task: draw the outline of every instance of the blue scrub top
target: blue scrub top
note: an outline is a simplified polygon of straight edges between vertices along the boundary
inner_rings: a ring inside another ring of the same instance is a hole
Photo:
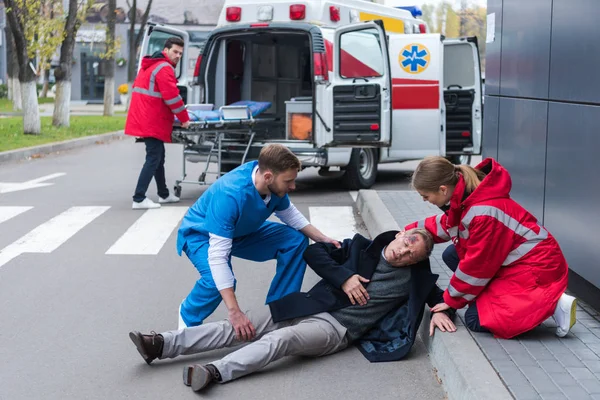
[[[204,193],[188,211],[184,217],[178,232],[177,247],[180,256],[185,243],[192,253],[209,240],[209,233],[226,238],[233,239],[253,233],[276,211],[282,211],[290,207],[290,201],[287,194],[283,197],[279,197],[272,193],[268,207],[264,202],[253,183],[252,172],[259,162],[253,161],[244,164],[216,180]]]

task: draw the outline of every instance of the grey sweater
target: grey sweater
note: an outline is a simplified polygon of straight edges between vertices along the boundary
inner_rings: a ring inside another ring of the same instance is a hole
[[[366,333],[381,319],[389,312],[393,309],[400,306],[408,299],[410,284],[411,271],[409,267],[394,267],[387,263],[382,253],[380,260],[366,289],[370,297],[366,305],[362,306],[357,304],[338,310],[329,313],[347,329],[347,336],[350,341],[354,341],[358,339]]]

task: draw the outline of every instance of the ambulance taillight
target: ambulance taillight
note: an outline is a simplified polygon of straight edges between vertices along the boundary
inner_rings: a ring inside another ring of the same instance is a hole
[[[313,53],[313,62],[314,78],[315,82],[320,82],[328,80],[328,69],[327,64],[326,53]]]
[[[195,82],[198,78],[200,73],[200,67],[202,59],[202,55],[199,55],[196,61],[193,77]]]
[[[336,6],[330,6],[329,8],[330,16],[330,20],[333,22],[339,22],[340,20],[340,8]]]
[[[420,33],[425,34],[423,33],[427,33],[427,28],[425,24],[419,24],[419,29]]]
[[[306,15],[306,6],[303,4],[292,4],[294,5],[290,5],[289,14],[291,20],[304,20]]]
[[[227,7],[226,12],[226,20],[229,22],[239,22],[241,19],[241,15],[242,11],[241,7]]]

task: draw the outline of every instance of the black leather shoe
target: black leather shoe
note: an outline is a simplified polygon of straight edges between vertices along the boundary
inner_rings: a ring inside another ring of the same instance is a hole
[[[150,335],[144,335],[137,331],[133,331],[128,334],[130,338],[136,347],[138,351],[147,364],[151,364],[152,361],[162,356],[164,341],[163,336],[152,331]]]
[[[208,386],[212,382],[217,381],[221,381],[221,377],[219,372],[214,365],[210,364],[204,366],[202,365],[196,364],[191,366],[186,366],[184,369],[184,383],[189,386],[191,385],[193,391],[197,392],[203,389]]]

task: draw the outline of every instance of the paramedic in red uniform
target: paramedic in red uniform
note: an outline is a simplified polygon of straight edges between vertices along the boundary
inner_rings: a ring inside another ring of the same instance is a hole
[[[175,72],[175,68],[182,57],[184,43],[182,39],[177,37],[171,37],[166,40],[163,51],[143,58],[141,68],[134,82],[130,106],[125,127],[125,134],[143,138],[146,146],[146,159],[140,174],[133,198],[133,209],[149,209],[160,208],[161,203],[175,203],[179,201],[178,197],[169,193],[166,183],[164,166],[165,156],[165,142],[170,143],[175,114],[185,129],[189,126],[189,117],[183,100],[179,93]],[[156,182],[158,193],[158,204],[145,196],[153,176]]]
[[[405,228],[424,227],[432,234],[437,243],[451,240],[455,244],[448,247],[443,256],[445,262],[454,273],[444,294],[444,304],[439,304],[432,308],[434,312],[450,308],[459,309],[469,305],[465,315],[465,322],[470,331],[489,332],[500,338],[511,338],[533,329],[552,315],[557,323],[556,334],[561,337],[566,335],[575,322],[576,299],[566,294],[568,270],[568,265],[556,240],[537,220],[534,216],[510,198],[511,180],[509,173],[493,159],[485,159],[476,168],[466,165],[455,165],[442,157],[429,157],[422,161],[416,169],[412,179],[412,185],[425,200],[447,211],[443,213],[409,225]]]

